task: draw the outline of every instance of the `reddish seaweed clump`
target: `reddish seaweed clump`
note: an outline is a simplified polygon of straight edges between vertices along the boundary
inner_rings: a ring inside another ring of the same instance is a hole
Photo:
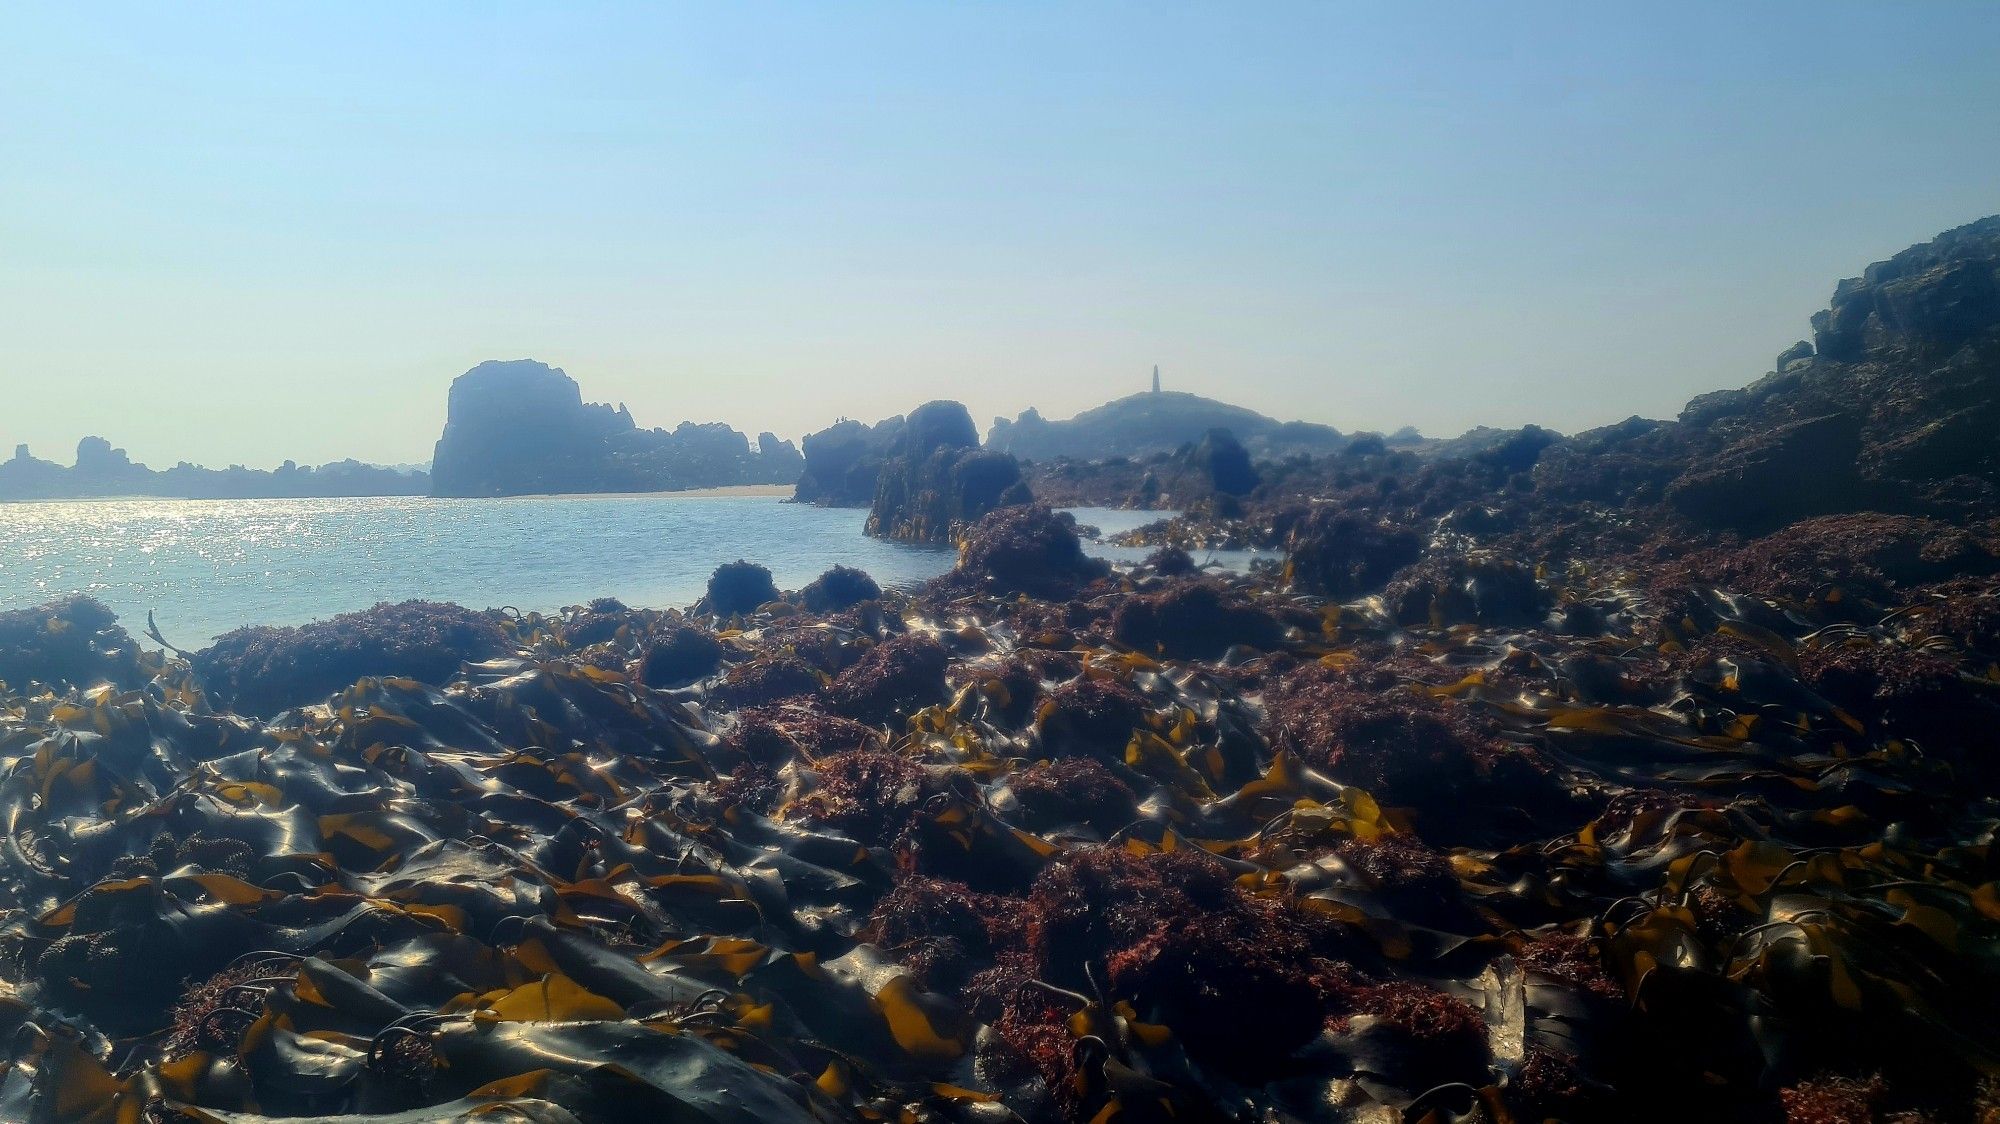
[[[941,643],[928,635],[914,634],[891,639],[872,648],[854,665],[841,673],[823,692],[829,708],[837,713],[867,722],[898,725],[912,713],[945,700],[949,696],[945,676],[948,656]]]
[[[1516,959],[1523,968],[1534,970],[1563,981],[1591,994],[1608,999],[1623,999],[1625,994],[1623,987],[1607,972],[1596,943],[1588,937],[1572,933],[1555,932],[1525,943],[1516,951]]]
[[[1550,592],[1538,583],[1533,570],[1511,559],[1482,555],[1431,556],[1402,572],[1384,592],[1399,624],[1444,627],[1472,622],[1487,627],[1527,627],[1541,623],[1554,603]]]
[[[818,786],[791,804],[790,813],[830,827],[870,846],[888,846],[903,836],[917,820],[929,791],[928,773],[923,765],[889,752],[855,751],[835,755],[818,765]]]
[[[862,723],[825,713],[798,701],[740,711],[736,728],[726,740],[731,747],[754,762],[778,767],[802,755],[814,759],[846,751],[878,747],[882,740],[879,731]]]
[[[732,667],[710,693],[713,698],[733,707],[761,706],[781,700],[813,694],[821,688],[822,681],[818,672],[801,660],[793,656],[780,655],[767,658],[761,658]]]
[[[973,965],[992,962],[996,949],[1020,943],[1019,900],[974,891],[961,882],[910,874],[877,903],[859,937],[884,949],[933,990],[952,992],[961,989],[972,975]]]
[[[369,609],[295,627],[252,626],[233,630],[193,656],[194,667],[213,702],[265,718],[286,709],[319,702],[369,676],[402,676],[438,686],[452,680],[465,662],[478,662],[509,654],[515,649],[501,630],[499,613],[473,610],[449,603],[412,600],[394,604],[382,602]]]
[[[1119,849],[1093,847],[1047,866],[1034,883],[1028,905],[1028,945],[1045,979],[1087,993],[1101,980],[1115,996],[1130,998],[1143,1017],[1168,1025],[1193,1056],[1237,1076],[1265,1074],[1318,1034],[1325,1014],[1323,997],[1313,985],[1308,930],[1284,902],[1253,897],[1234,886],[1228,869],[1210,855],[1180,849],[1139,858]]]
[[[1056,688],[1044,703],[1036,722],[1044,749],[1054,757],[1090,756],[1120,763],[1135,730],[1147,727],[1151,709],[1144,697],[1125,683],[1113,679],[1079,678]]]
[[[769,568],[741,559],[718,566],[707,583],[706,604],[709,611],[720,616],[752,613],[766,603],[778,600],[780,596]]]
[[[824,572],[800,591],[800,597],[807,610],[817,613],[839,612],[866,601],[880,599],[882,592],[878,584],[869,574],[857,568],[835,565]]]
[[[1073,517],[1038,504],[1003,507],[985,516],[966,534],[955,569],[945,581],[998,594],[1021,594],[1051,600],[1067,600],[1084,586],[1108,574],[1109,564],[1084,554]]]
[[[660,639],[647,649],[641,665],[641,679],[647,686],[658,688],[683,685],[714,673],[722,661],[724,649],[720,641],[706,629],[690,626],[678,626],[667,629]]]
[[[1873,1124],[1888,1091],[1879,1074],[1862,1079],[1829,1075],[1821,1075],[1780,1091],[1779,1099],[1787,1124]]]
[[[1283,641],[1284,629],[1276,618],[1207,581],[1180,582],[1155,594],[1130,596],[1121,601],[1112,616],[1112,636],[1120,643],[1149,654],[1178,659],[1214,659],[1236,645],[1258,648],[1271,648]]]
[[[1399,570],[1419,559],[1423,539],[1414,531],[1325,505],[1316,505],[1292,528],[1288,543],[1288,570],[1291,584],[1299,590],[1341,599],[1364,595],[1381,589]]]
[[[1137,814],[1137,799],[1129,785],[1092,758],[1070,758],[1061,760],[1039,762],[1008,777],[1008,787],[1021,808],[1020,824],[1036,831],[1084,823],[1106,836],[1129,824]]]

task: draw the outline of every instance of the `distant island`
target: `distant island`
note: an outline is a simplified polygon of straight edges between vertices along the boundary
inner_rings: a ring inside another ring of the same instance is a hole
[[[275,470],[259,470],[237,465],[218,470],[182,462],[166,470],[153,470],[100,436],[89,436],[79,441],[73,466],[66,466],[33,456],[27,445],[17,445],[12,458],[0,463],[0,501],[55,500],[135,496],[144,497],[200,499],[299,498],[427,495],[431,480],[425,472],[366,464],[350,459],[313,467],[287,462]]]
[[[1032,407],[1011,420],[996,417],[987,437],[987,447],[1027,460],[1092,460],[1116,457],[1143,457],[1197,443],[1211,430],[1227,430],[1259,460],[1274,460],[1295,455],[1320,455],[1344,450],[1352,439],[1331,426],[1301,421],[1283,422],[1248,409],[1190,393],[1163,390],[1156,366],[1151,390],[1119,398],[1065,420],[1050,421]],[[1417,440],[1413,430],[1397,436]]]

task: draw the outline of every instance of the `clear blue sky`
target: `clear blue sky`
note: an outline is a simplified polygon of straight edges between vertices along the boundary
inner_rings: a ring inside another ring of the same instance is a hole
[[[566,368],[592,398],[627,402],[643,425],[714,419],[794,437],[844,414],[872,419],[938,396],[961,398],[981,421],[1034,405],[1057,417],[1141,387],[1155,362],[1169,385],[1351,429],[1545,422],[1567,430],[1675,410],[1691,394],[1756,378],[1845,275],[1906,245],[2000,208],[2000,12],[1995,4],[924,4],[701,5],[357,4],[8,4],[0,14],[0,437],[66,461],[78,436],[99,432],[152,463],[427,459],[452,376],[484,358],[536,357]]]

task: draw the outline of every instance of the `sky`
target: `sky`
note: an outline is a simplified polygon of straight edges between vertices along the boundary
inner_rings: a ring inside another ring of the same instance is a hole
[[[590,400],[627,403],[642,426],[715,420],[795,438],[845,415],[872,421],[940,396],[963,400],[980,423],[1033,406],[1057,418],[1144,387],[1156,362],[1167,386],[1349,430],[1543,424],[1571,432],[1638,414],[1669,417],[1693,394],[1755,380],[1826,303],[1837,278],[2000,207],[2000,13],[1991,3],[1357,4],[1313,3],[287,4],[13,3],[0,7],[0,440],[67,463],[80,436],[100,433],[152,464],[427,460],[454,376],[484,359],[533,357],[567,369]]]

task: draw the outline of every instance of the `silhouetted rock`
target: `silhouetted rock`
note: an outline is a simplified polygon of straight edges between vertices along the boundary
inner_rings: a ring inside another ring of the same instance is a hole
[[[449,393],[447,422],[433,455],[432,482],[434,495],[479,496],[583,492],[629,492],[792,482],[803,462],[797,450],[767,434],[754,452],[746,435],[722,423],[683,422],[672,431],[638,429],[626,408],[584,403],[577,383],[559,369],[526,360],[484,362],[454,380]]]
[[[868,507],[875,495],[883,462],[893,455],[905,432],[905,419],[899,415],[871,425],[846,419],[804,438],[802,445],[804,467],[795,485],[794,500],[829,507]]]
[[[347,460],[314,467],[287,462],[277,470],[252,470],[237,464],[223,470],[211,470],[184,462],[158,472],[130,459],[126,452],[100,437],[92,436],[80,440],[74,466],[67,467],[34,457],[26,444],[17,445],[12,459],[0,463],[0,501],[136,496],[201,499],[338,497],[428,494],[430,477],[424,472],[393,469]]]
[[[1699,523],[1748,530],[1770,529],[1800,518],[1854,507],[1862,498],[1862,483],[1854,467],[1861,447],[1860,423],[1848,414],[1833,414],[1796,421],[1750,434],[1691,467],[1669,486],[1666,497],[1682,512]]]
[[[800,591],[801,600],[807,609],[819,613],[835,612],[863,602],[880,598],[882,590],[871,576],[859,569],[837,565],[827,570]]]
[[[1247,495],[1259,485],[1260,476],[1252,464],[1249,453],[1230,431],[1218,428],[1209,430],[1193,452],[1193,459],[1205,472],[1214,491],[1231,496]]]
[[[708,611],[723,616],[753,612],[764,604],[778,600],[780,595],[769,569],[756,563],[739,560],[718,566],[709,579],[704,603]]]
[[[997,508],[1027,502],[1030,497],[1016,461],[1011,455],[978,449],[972,420],[962,405],[954,402],[931,402],[912,412],[893,456],[883,463],[865,532],[871,536],[909,542],[941,544],[951,541],[957,532]]]
[[[705,629],[693,626],[681,626],[670,629],[647,650],[641,664],[641,679],[648,686],[657,688],[681,686],[714,673],[722,661],[724,649],[720,641]]]

